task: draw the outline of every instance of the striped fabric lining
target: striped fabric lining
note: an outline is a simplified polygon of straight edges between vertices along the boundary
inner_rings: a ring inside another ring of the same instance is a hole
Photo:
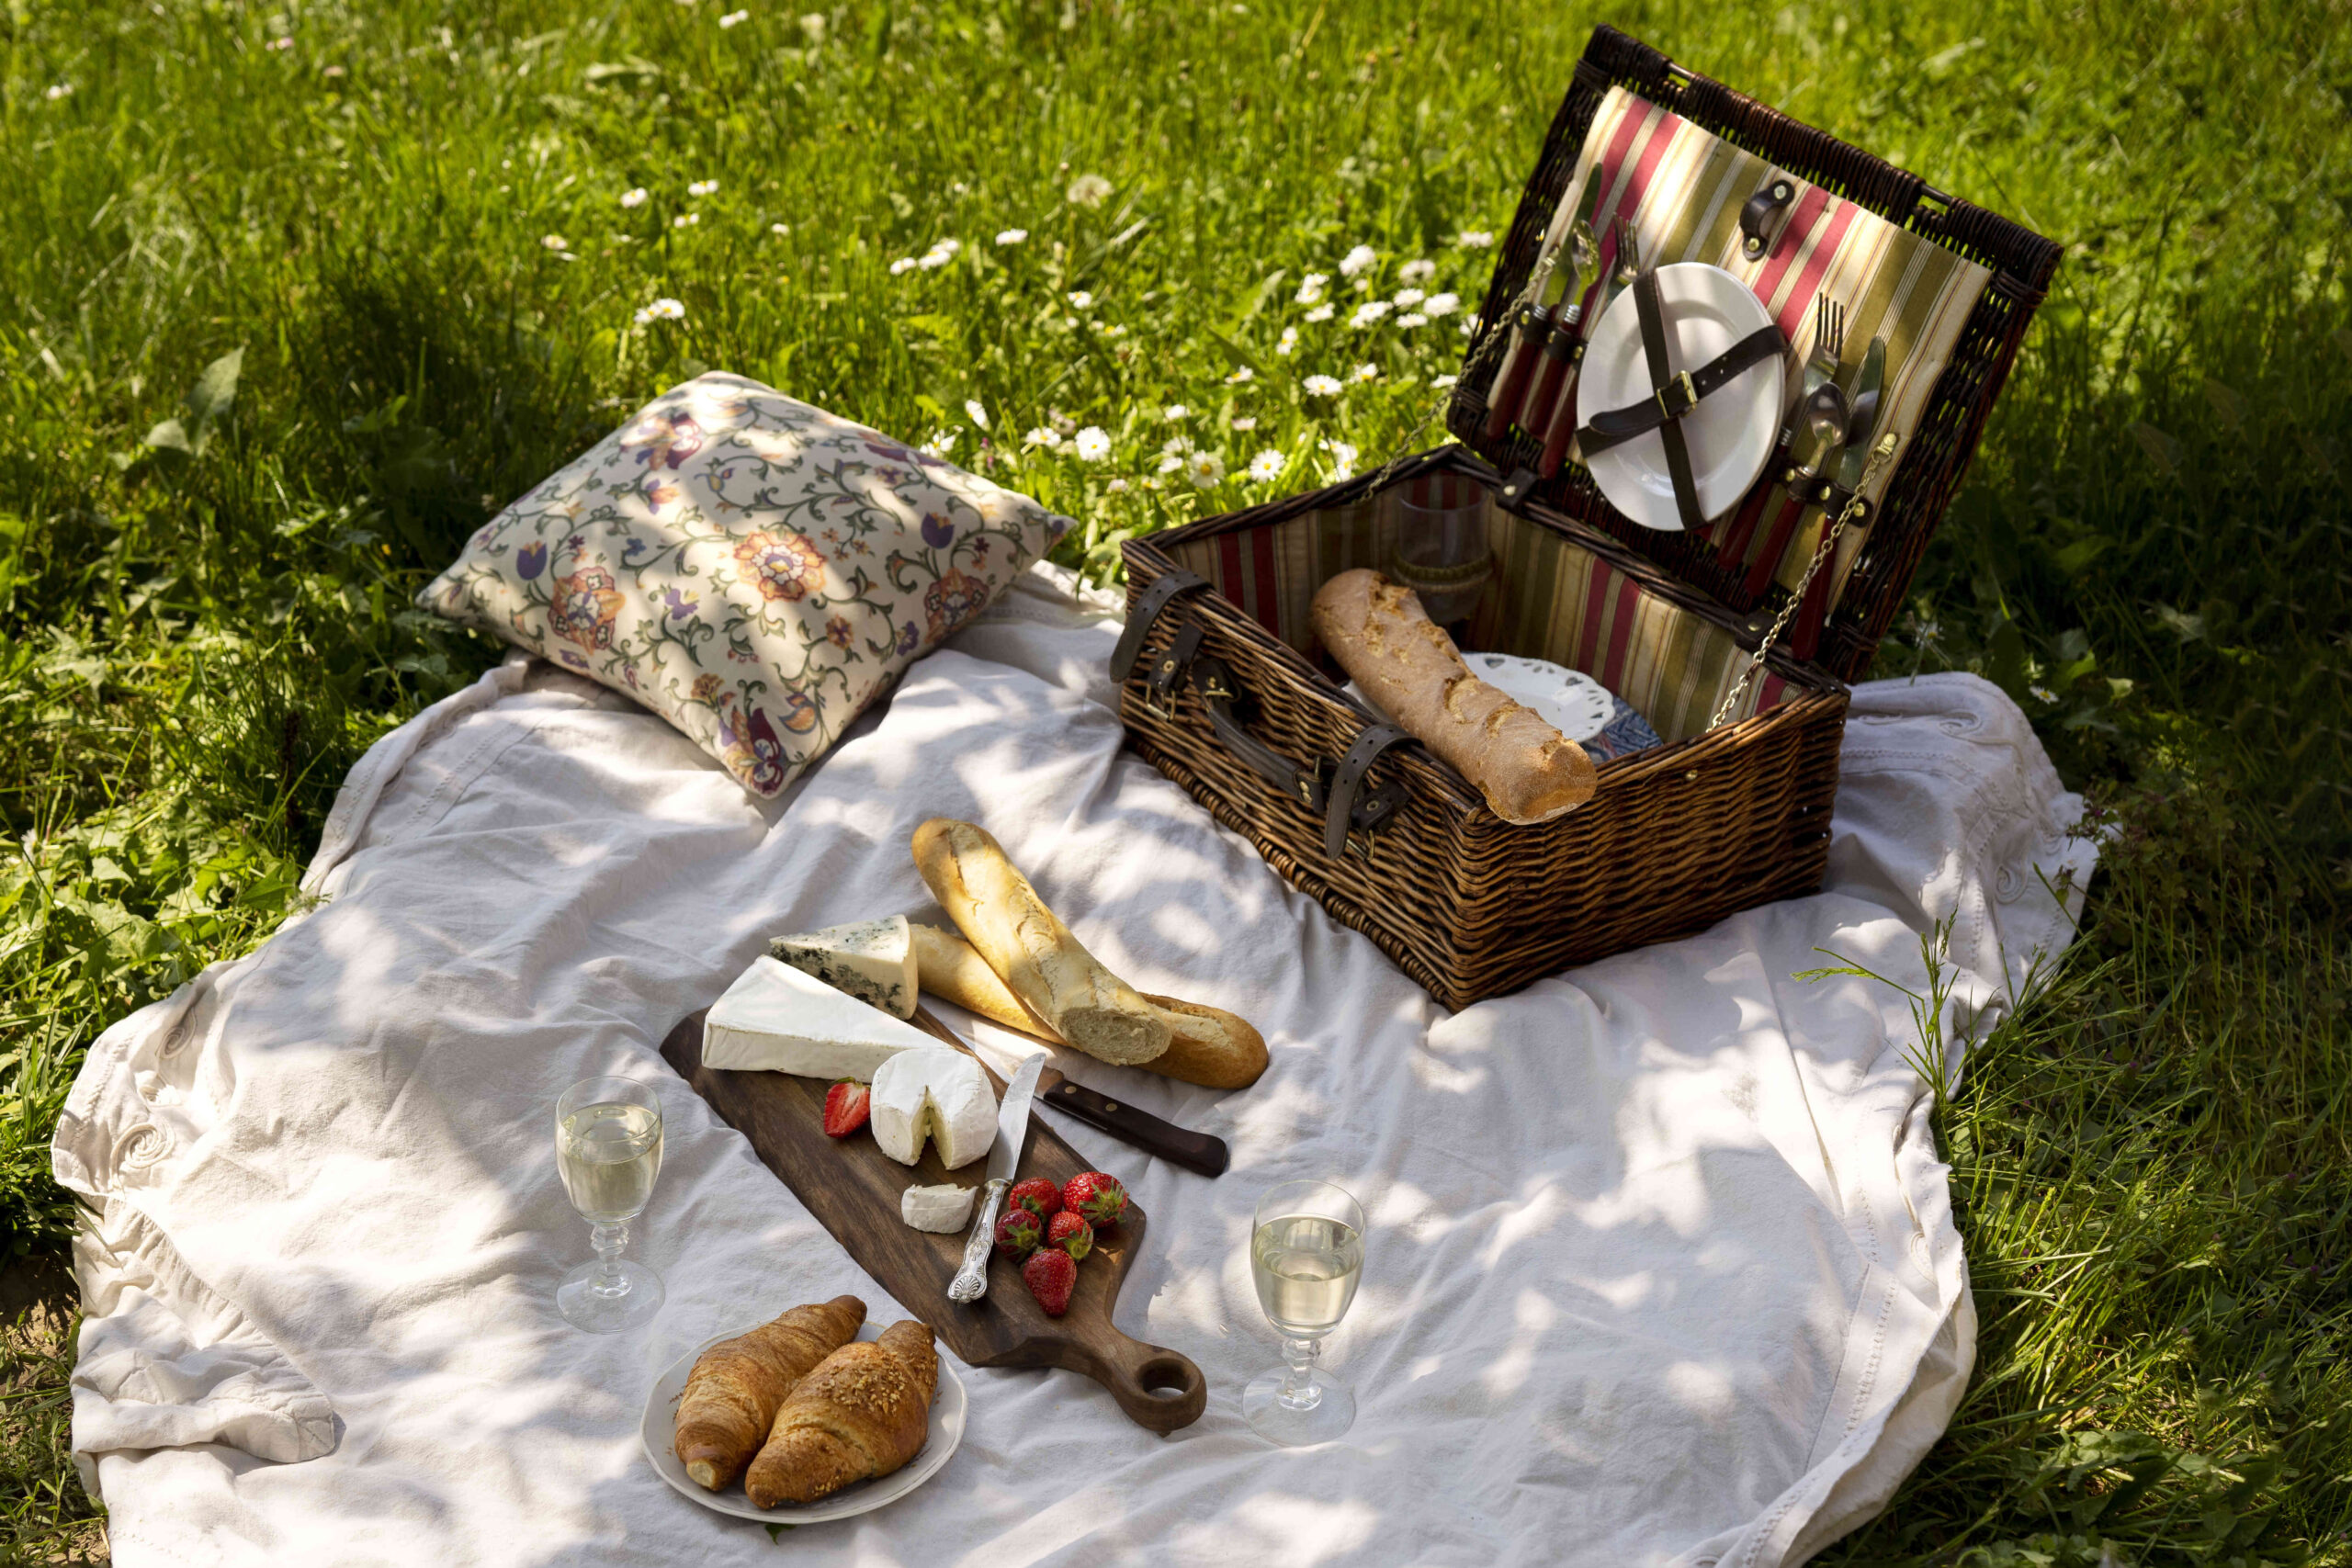
[[[1886,378],[1881,428],[1907,435],[1917,425],[1991,272],[1800,178],[1790,220],[1768,254],[1753,262],[1745,256],[1737,218],[1746,200],[1780,170],[1621,87],[1612,87],[1597,112],[1558,211],[1575,212],[1591,178],[1604,181],[1594,229],[1601,240],[1603,277],[1614,267],[1613,218],[1631,218],[1645,260],[1655,265],[1695,261],[1721,266],[1747,283],[1791,341],[1800,367],[1813,347],[1814,300],[1824,293],[1846,305],[1847,331],[1838,379],[1849,381],[1874,334],[1887,339]],[[1710,531],[1719,547],[1736,542],[1745,561],[1795,514],[1795,504],[1779,484],[1762,479],[1746,500]],[[1794,588],[1820,535],[1816,513],[1797,531],[1773,574],[1783,587]],[[1841,541],[1831,591],[1840,592],[1867,530],[1855,529]],[[1874,502],[1893,479],[1890,464],[1871,488]],[[1588,309],[1600,290],[1597,282],[1586,296]]]
[[[1747,658],[1724,630],[1649,592],[1596,555],[1542,527],[1489,504],[1486,530],[1498,569],[1471,617],[1471,647],[1546,659],[1590,674],[1634,705],[1668,744],[1705,732],[1716,705],[1746,667]],[[1175,545],[1170,553],[1276,637],[1304,654],[1312,649],[1312,594],[1329,577],[1358,567],[1385,568],[1396,547],[1401,485],[1351,506],[1310,512],[1280,523]],[[1781,678],[1767,674],[1732,714],[1738,720],[1778,705],[1785,689]],[[1454,475],[1446,482],[1474,484]]]

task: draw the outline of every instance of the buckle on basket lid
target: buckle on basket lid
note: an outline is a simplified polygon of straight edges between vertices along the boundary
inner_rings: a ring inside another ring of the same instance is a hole
[[[1686,370],[1675,374],[1674,378],[1657,388],[1655,398],[1663,419],[1668,422],[1679,419],[1698,404],[1700,397],[1690,372]],[[1673,395],[1675,400],[1669,400],[1669,394]]]
[[[1145,707],[1164,719],[1171,719],[1176,716],[1178,696],[1184,672],[1198,652],[1204,638],[1203,629],[1198,622],[1187,622],[1178,632],[1167,649],[1152,660],[1142,697]]]

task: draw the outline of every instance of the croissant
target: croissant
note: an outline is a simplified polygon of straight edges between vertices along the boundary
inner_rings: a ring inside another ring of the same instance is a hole
[[[774,1427],[745,1476],[745,1494],[758,1506],[817,1501],[857,1481],[889,1474],[903,1465],[924,1446],[938,1367],[932,1332],[922,1323],[908,1321],[891,1325],[876,1341],[845,1344],[799,1383],[776,1413]]]
[[[760,1327],[707,1349],[693,1367],[676,1412],[673,1435],[675,1450],[692,1480],[713,1492],[728,1486],[760,1450],[777,1411],[797,1384],[831,1354],[853,1339],[866,1315],[864,1303],[846,1294],[825,1303],[797,1306]]]

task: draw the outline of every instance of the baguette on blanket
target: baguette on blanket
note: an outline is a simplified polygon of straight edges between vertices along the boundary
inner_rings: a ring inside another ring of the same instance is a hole
[[[1471,673],[1448,635],[1430,620],[1412,592],[1365,568],[1340,573],[1323,584],[1313,600],[1312,623],[1326,648],[1378,706],[1479,789],[1490,811],[1506,822],[1523,825],[1551,820],[1589,798],[1597,787],[1597,773],[1587,753],[1536,714]]]
[[[1269,1055],[1261,1033],[1239,1017],[1218,1009],[1142,992],[1171,1031],[1167,1051],[1140,1066],[1148,1071],[1212,1089],[1241,1089],[1253,1084],[1268,1066]],[[909,927],[922,988],[1010,1029],[1058,1044],[1067,1043],[1019,1001],[975,949],[956,933],[914,921]]]
[[[1015,998],[1065,1042],[1104,1061],[1124,1066],[1145,1065],[1166,1052],[1172,1033],[1166,1021],[1139,993],[1100,964],[1049,909],[989,833],[971,823],[936,818],[922,824],[913,833],[913,856],[919,872],[950,918]]]
[[[674,1416],[673,1438],[676,1453],[693,1481],[709,1490],[720,1491],[741,1474],[767,1440],[776,1412],[806,1376],[854,1337],[866,1314],[862,1300],[845,1295],[827,1303],[797,1306],[760,1327],[706,1349],[692,1369]]]
[[[876,1341],[843,1344],[803,1380],[777,1411],[772,1430],[745,1477],[746,1496],[757,1506],[814,1502],[858,1481],[887,1475],[899,1469],[924,1446],[937,1376],[937,1356],[929,1326],[908,1320],[889,1326]]]

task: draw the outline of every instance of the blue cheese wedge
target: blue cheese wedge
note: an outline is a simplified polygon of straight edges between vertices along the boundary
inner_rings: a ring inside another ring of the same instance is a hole
[[[918,999],[918,969],[906,917],[896,917],[832,927],[811,933],[775,938],[769,950],[773,957],[898,1018],[912,1017]]]
[[[941,1050],[938,1041],[816,978],[767,957],[760,957],[712,1007],[706,1018],[702,1061],[709,1067],[774,1070],[831,1080],[849,1078],[870,1083],[887,1060],[910,1049]]]
[[[873,1080],[870,1125],[876,1144],[890,1157],[911,1167],[919,1162],[926,1137],[934,1145],[943,1164],[952,1170],[984,1156],[995,1139],[998,1105],[991,1089],[977,1061],[960,1052],[933,1043],[927,1048],[898,1055],[883,1065]]]
[[[932,1233],[953,1234],[963,1231],[968,1224],[978,1189],[948,1184],[908,1187],[902,1193],[901,1207],[902,1220],[912,1228]]]

